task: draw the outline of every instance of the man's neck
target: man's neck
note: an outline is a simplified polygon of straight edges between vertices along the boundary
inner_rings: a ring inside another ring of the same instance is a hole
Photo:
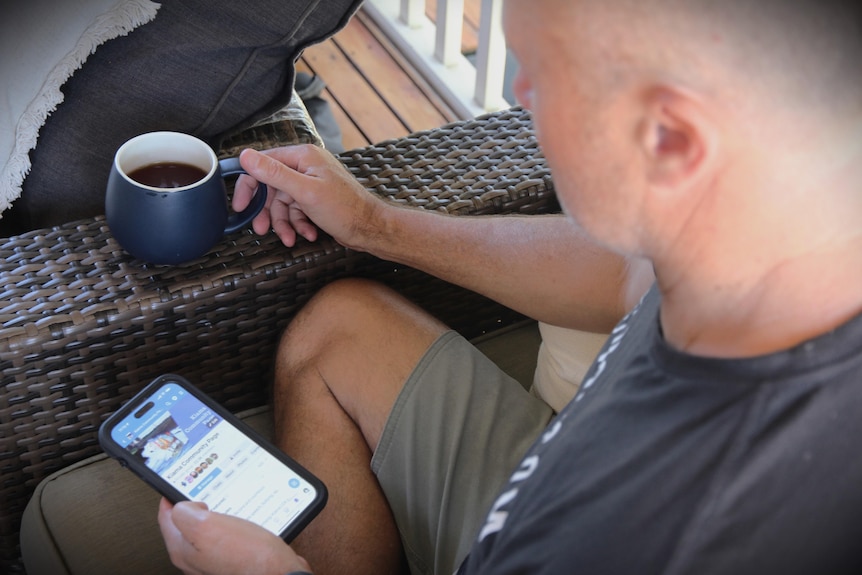
[[[862,237],[829,253],[813,253],[792,260],[779,262],[758,274],[728,277],[697,275],[698,269],[680,274],[665,274],[658,263],[656,269],[662,296],[661,322],[666,340],[677,349],[696,355],[719,357],[752,357],[790,348],[812,338],[832,330],[862,312]]]

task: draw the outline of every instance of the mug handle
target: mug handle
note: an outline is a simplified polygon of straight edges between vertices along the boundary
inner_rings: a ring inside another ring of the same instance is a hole
[[[259,186],[248,207],[241,212],[231,214],[228,219],[224,232],[225,235],[236,232],[247,227],[251,222],[260,212],[266,204],[267,196],[267,185],[262,183]],[[224,159],[219,161],[222,177],[247,173],[240,165],[238,157]]]

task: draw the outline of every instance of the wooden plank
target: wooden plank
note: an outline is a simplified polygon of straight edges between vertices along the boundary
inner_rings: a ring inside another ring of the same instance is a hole
[[[333,40],[312,46],[304,51],[303,59],[313,73],[321,76],[328,86],[330,95],[343,109],[369,141],[378,142],[387,139],[401,137],[409,133],[408,129],[368,82],[353,66]]]
[[[344,109],[332,95],[326,87],[320,96],[327,101],[333,114],[334,118],[342,133],[342,143],[346,149],[352,149],[366,146],[372,143],[362,133]],[[313,75],[313,71],[303,57],[296,63],[296,71]]]
[[[447,116],[429,99],[430,87],[421,85],[405,71],[403,64],[381,42],[369,25],[374,26],[362,18],[357,16],[346,29],[333,38],[345,54],[364,77],[370,81],[381,98],[388,102],[393,111],[410,132],[429,129],[441,126],[453,119],[451,112]]]
[[[447,123],[461,119],[458,115],[445,101],[434,86],[426,80],[423,76],[392,42],[384,31],[380,29],[372,19],[360,11],[358,16],[368,30],[423,93],[434,107],[441,112]]]
[[[343,108],[338,105],[332,105],[331,107],[336,121],[342,133],[342,143],[346,151],[349,150],[367,146],[374,143],[370,141],[359,129]],[[326,99],[332,103],[333,99],[327,88],[323,94]]]
[[[476,35],[477,39],[479,33],[481,18],[481,0],[465,0],[465,27],[469,27]],[[467,53],[472,53],[477,49],[474,45],[472,52],[464,52]]]
[[[328,86],[322,95],[328,102],[342,133],[342,140],[346,149],[361,147],[388,139],[402,137],[408,133],[437,127],[458,119],[457,115],[413,67],[369,17],[360,10],[347,26],[334,37],[307,49],[296,65],[298,71],[319,75]]]

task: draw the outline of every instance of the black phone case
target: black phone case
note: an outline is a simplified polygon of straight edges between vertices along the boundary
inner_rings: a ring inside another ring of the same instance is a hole
[[[98,439],[101,447],[109,456],[117,460],[121,466],[127,468],[171,502],[175,503],[188,499],[156,473],[134,458],[128,457],[128,452],[112,440],[111,435],[112,429],[127,416],[142,406],[145,400],[164,384],[168,382],[178,384],[210,408],[220,417],[234,426],[304,479],[316,489],[317,495],[313,502],[303,510],[280,536],[287,542],[293,540],[325,506],[329,494],[322,481],[268,441],[242,421],[206,395],[182,376],[166,374],[155,379],[117,411],[101,424],[98,434]]]

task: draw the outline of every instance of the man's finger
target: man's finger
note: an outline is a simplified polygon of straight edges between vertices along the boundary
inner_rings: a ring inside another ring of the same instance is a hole
[[[305,213],[295,205],[289,206],[289,216],[292,228],[300,235],[307,240],[312,242],[317,240],[318,232],[317,228],[308,218]]]
[[[250,204],[252,199],[258,188],[258,182],[246,175],[241,175],[238,179],[235,185],[231,204],[233,209],[238,212],[244,210]]]
[[[174,525],[188,538],[188,534],[198,527],[200,523],[206,519],[209,513],[205,503],[185,501],[174,505],[171,515]]]
[[[242,166],[252,178],[265,183],[284,192],[301,201],[307,193],[308,179],[305,175],[297,171],[289,164],[282,161],[283,153],[277,159],[260,152],[248,148],[241,153],[240,160]],[[287,154],[288,158],[293,157]]]
[[[296,232],[290,224],[290,209],[288,205],[280,201],[275,201],[272,206],[270,214],[273,230],[281,240],[284,245],[292,248],[296,240]]]

